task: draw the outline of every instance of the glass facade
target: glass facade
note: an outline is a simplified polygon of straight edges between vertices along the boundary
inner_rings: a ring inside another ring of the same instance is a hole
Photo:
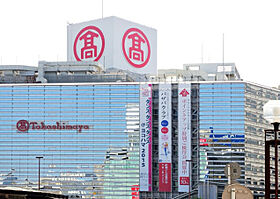
[[[39,162],[36,156],[43,156],[40,163],[41,189],[55,191],[59,193],[86,198],[129,198],[133,195],[137,195],[139,179],[139,84],[133,84],[45,84],[28,84],[24,85],[0,85],[0,184],[6,186],[31,187],[38,188],[38,174]]]
[[[137,198],[139,189],[139,83],[104,83],[92,84],[50,84],[0,85],[0,186],[14,186],[37,189],[38,185],[38,174],[39,162],[37,156],[43,157],[40,162],[41,189],[73,196],[79,196],[85,198]],[[217,185],[220,197],[227,180],[223,170],[228,162],[237,162],[241,167],[241,176],[237,181],[254,191],[254,196],[262,196],[264,187],[264,135],[263,130],[271,127],[262,117],[262,107],[269,99],[279,99],[279,90],[268,88],[245,82],[206,82],[192,83],[191,99],[192,129],[192,179],[193,191],[197,190],[197,185],[201,182]],[[158,151],[158,120],[159,100],[158,83],[153,83],[153,144],[152,149],[153,153],[152,192],[141,192],[141,198],[169,198],[178,196],[178,126],[178,83],[172,83],[172,189],[171,193],[159,192]]]
[[[264,146],[265,146],[264,139],[264,129],[271,129],[272,127],[263,117],[263,105],[270,100],[279,100],[279,90],[268,88],[261,86],[253,84],[246,84],[245,91],[245,132],[246,136],[245,149],[245,182],[246,186],[253,190],[255,196],[260,196],[264,195],[264,189],[265,185],[264,181],[265,177],[265,155]],[[271,181],[274,186],[274,179]]]
[[[201,83],[199,86],[199,122],[200,144],[199,160],[200,170],[200,181],[205,182],[209,182],[218,185],[220,198],[227,180],[224,171],[225,165],[230,162],[237,162],[241,167],[241,176],[237,181],[249,188],[254,192],[254,196],[264,196],[264,179],[265,175],[264,160],[264,129],[272,128],[263,117],[263,106],[268,100],[279,100],[279,90],[245,82],[226,82],[220,83],[216,82],[214,83]]]
[[[200,84],[199,93],[199,122],[200,144],[200,181],[209,182],[218,185],[222,185],[222,189],[227,182],[227,179],[224,173],[224,169],[227,163],[236,162],[241,166],[241,175],[238,181],[242,184],[244,184],[245,147],[245,134],[244,130],[245,116],[245,83],[224,83],[210,83]]]

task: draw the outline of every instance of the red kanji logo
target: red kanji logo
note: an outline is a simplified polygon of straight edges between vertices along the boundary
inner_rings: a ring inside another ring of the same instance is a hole
[[[141,50],[141,44],[142,42],[145,43],[145,40],[137,33],[136,33],[129,35],[127,38],[132,40],[132,47],[129,48],[129,58],[132,59],[139,61],[141,60],[143,63],[144,56],[144,52],[145,51]]]
[[[129,28],[125,33],[122,40],[122,49],[125,57],[128,62],[133,66],[137,68],[141,68],[145,66],[149,62],[151,51],[149,42],[145,34],[140,30],[136,28]]]
[[[97,55],[97,47],[98,46],[94,45],[94,38],[99,36],[99,35],[93,32],[89,31],[87,31],[84,35],[79,38],[79,40],[84,40],[84,46],[81,50],[81,59],[84,59],[84,55],[86,59],[89,58],[93,58],[93,54],[92,51],[94,51],[94,57],[98,56]]]
[[[104,36],[101,30],[98,28],[94,26],[88,26],[84,28],[77,34],[74,44],[74,55],[77,61],[80,61],[89,59],[93,59],[93,61],[98,61],[102,55],[104,50],[105,45],[105,41]]]
[[[19,120],[16,125],[17,129],[22,132],[28,131],[29,129],[29,122],[26,120]]]
[[[189,93],[186,89],[183,89],[180,93],[181,96],[182,94],[182,97],[185,97],[190,94]]]

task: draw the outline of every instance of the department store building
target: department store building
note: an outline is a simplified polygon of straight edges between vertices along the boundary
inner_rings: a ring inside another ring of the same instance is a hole
[[[279,99],[279,90],[241,80],[240,76],[234,63],[185,64],[183,69],[156,70],[156,30],[114,17],[101,19],[68,26],[68,62],[39,62],[38,67],[24,66],[0,65],[0,186],[11,186],[34,189],[38,189],[38,176],[40,172],[40,189],[68,195],[73,198],[183,198],[189,194],[201,196],[201,187],[211,186],[219,199],[227,182],[224,171],[226,163],[237,162],[241,168],[241,175],[237,182],[251,189],[256,197],[263,196],[264,192],[264,129],[269,127],[262,114],[262,107],[269,100]]]

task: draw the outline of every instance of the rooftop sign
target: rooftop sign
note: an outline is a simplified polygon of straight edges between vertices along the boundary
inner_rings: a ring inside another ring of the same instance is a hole
[[[116,68],[142,74],[151,74],[156,75],[157,71],[157,33],[155,29],[144,26],[131,22],[115,17],[110,17],[101,19],[75,24],[68,25],[67,39],[68,37],[67,57],[68,61],[93,61],[98,62],[108,68]]]

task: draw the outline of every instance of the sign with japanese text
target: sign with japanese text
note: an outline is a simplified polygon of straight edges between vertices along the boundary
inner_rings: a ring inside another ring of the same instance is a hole
[[[140,84],[140,191],[151,191],[152,185],[152,85],[150,84]]]
[[[125,57],[128,62],[133,66],[137,68],[141,68],[146,66],[150,59],[151,54],[151,50],[149,41],[145,34],[140,29],[134,28],[129,28],[125,33],[122,40],[122,49]]]
[[[171,114],[172,108],[171,97],[172,89],[171,84],[159,84],[159,105],[158,114],[159,128],[158,137],[159,141],[158,145],[159,155],[159,191],[162,192],[171,192],[171,168],[172,156],[171,158],[172,150],[172,123]]]
[[[179,83],[178,86],[178,191],[181,192],[188,192],[190,187],[191,179],[190,167],[191,155],[191,84],[189,83]]]
[[[102,32],[98,27],[94,26],[88,26],[84,28],[83,28],[77,35],[75,39],[74,44],[73,50],[76,61],[88,60],[99,61],[104,51],[105,43],[105,41],[104,36]]]
[[[131,193],[132,199],[139,199],[139,185],[132,185],[131,189]]]
[[[116,68],[142,74],[151,74],[156,75],[157,71],[157,33],[155,29],[115,17],[109,17],[81,23],[68,25],[67,42],[67,61],[92,61],[97,62],[105,68]]]
[[[171,180],[172,182],[171,176],[172,178],[171,171],[171,163],[159,163],[159,192],[171,192]]]

